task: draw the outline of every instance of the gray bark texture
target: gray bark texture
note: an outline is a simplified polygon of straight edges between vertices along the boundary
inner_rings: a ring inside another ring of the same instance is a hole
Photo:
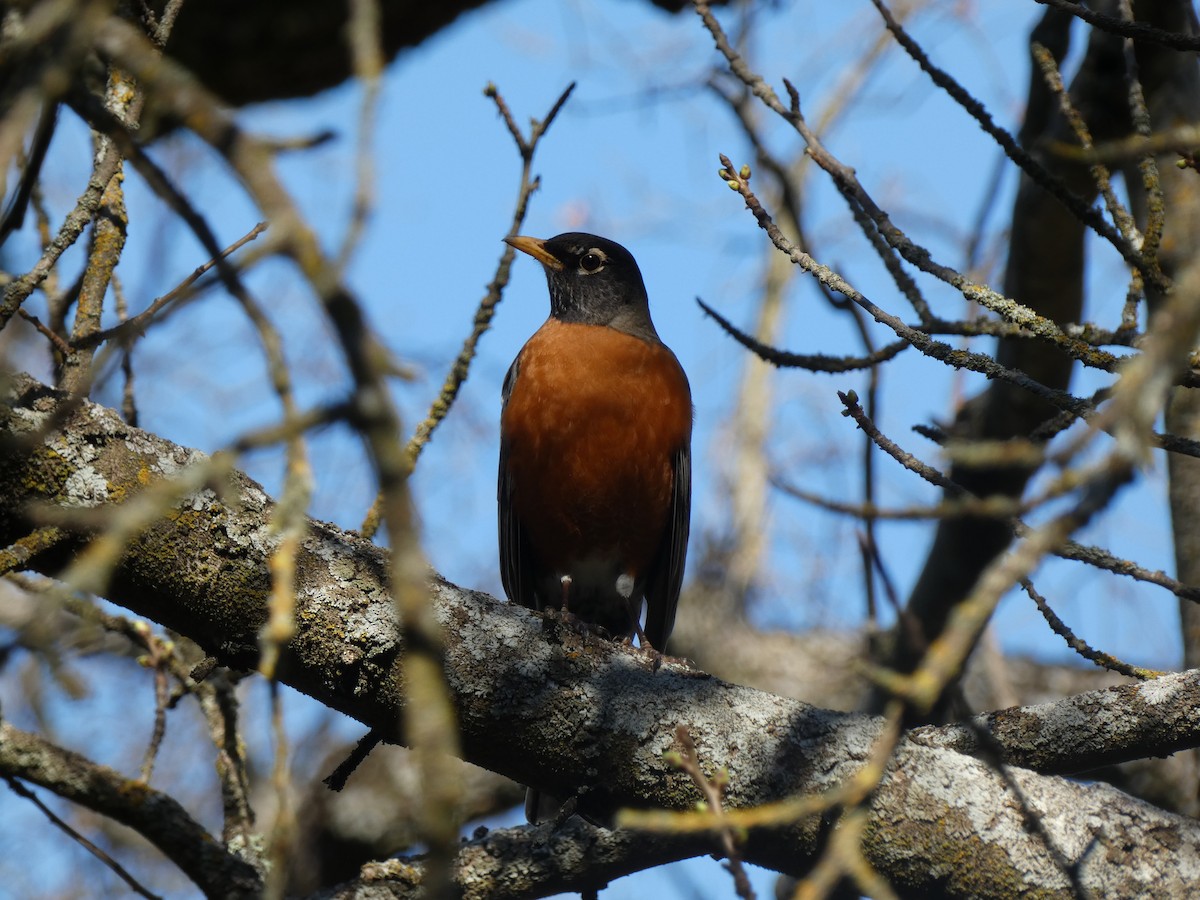
[[[834,712],[724,681],[670,660],[657,670],[646,655],[431,576],[429,597],[445,634],[444,673],[455,704],[465,759],[559,796],[578,795],[579,808],[602,820],[623,807],[693,808],[701,796],[688,776],[665,760],[679,725],[688,727],[706,774],[728,771],[727,807],[735,809],[833,789],[862,769],[884,724],[875,716]],[[919,729],[903,738],[871,800],[863,847],[867,860],[907,897],[1192,896],[1200,885],[1200,823],[1146,805],[1105,784],[1084,784],[1011,764],[1067,773],[1200,744],[1200,673],[1190,672],[1077,696],[1043,706],[1002,711],[956,727]],[[49,517],[73,535],[27,565],[57,575],[105,522],[91,511],[120,509],[206,457],[127,425],[111,410],[66,396],[25,376],[12,376],[0,391],[0,532],[8,545]],[[266,618],[272,503],[260,487],[236,472],[226,482],[192,491],[129,542],[105,593],[117,603],[189,636],[225,665],[250,669],[257,661],[258,632]],[[297,560],[296,633],[282,660],[280,680],[402,743],[400,712],[406,687],[397,677],[404,648],[385,581],[387,552],[353,534],[313,520]],[[742,849],[745,860],[799,875],[813,863],[839,818],[832,814],[782,827],[752,829]],[[536,896],[496,888],[516,871],[497,864],[473,869],[468,860],[489,837],[463,846],[456,874],[467,896]],[[645,842],[609,840],[630,870],[710,848],[647,837]],[[586,853],[566,885],[576,889],[620,873],[620,864],[590,872]],[[379,870],[371,891],[390,881],[386,870]],[[419,867],[407,866],[400,880],[419,878]]]

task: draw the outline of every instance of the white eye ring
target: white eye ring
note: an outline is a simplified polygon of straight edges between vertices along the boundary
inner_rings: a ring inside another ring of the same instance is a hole
[[[586,274],[592,274],[602,269],[607,261],[607,258],[603,252],[597,249],[590,249],[580,258],[579,267],[580,271]]]

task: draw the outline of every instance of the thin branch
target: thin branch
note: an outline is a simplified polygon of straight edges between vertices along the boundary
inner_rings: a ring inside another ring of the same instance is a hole
[[[983,571],[971,592],[950,611],[945,628],[930,644],[920,663],[910,676],[897,676],[893,686],[920,712],[926,712],[933,707],[949,685],[953,683],[1000,600],[1014,584],[1029,576],[1044,556],[1060,547],[1071,535],[1089,522],[1133,476],[1132,467],[1118,450],[1080,474],[1081,496],[1070,508],[1032,531],[1009,553],[996,559]]]
[[[0,769],[5,775],[38,784],[64,798],[107,816],[135,830],[167,856],[211,898],[258,898],[262,890],[258,875],[252,867],[224,849],[172,798],[148,787],[142,782],[128,780],[112,769],[92,763],[79,755],[55,746],[36,735],[21,731],[6,722],[0,722]]]
[[[844,878],[849,878],[863,895],[879,900],[899,900],[899,896],[887,880],[880,875],[866,859],[862,849],[869,818],[865,809],[855,808],[843,813],[832,832],[825,852],[810,874],[799,882],[790,900],[822,900],[836,893]]]
[[[150,650],[144,664],[153,671],[155,698],[155,713],[153,730],[144,755],[141,770],[141,779],[146,785],[150,783],[155,762],[165,736],[168,699],[167,681],[168,661],[171,653],[162,640],[151,633],[149,628],[144,622],[138,622],[139,631],[144,632],[143,644]]]
[[[1200,148],[1200,124],[1183,124],[1148,134],[1135,133],[1122,138],[1103,142],[1086,148],[1061,141],[1052,141],[1047,145],[1050,151],[1066,160],[1088,164],[1097,163],[1119,164],[1145,156],[1171,151],[1187,156]]]
[[[944,473],[920,460],[883,435],[857,404],[853,391],[842,396],[847,408],[843,413],[851,416],[871,439],[892,458],[930,483],[945,490],[955,499],[926,510],[888,511],[873,507],[873,514],[882,517],[913,518],[922,517],[925,512],[941,515],[1011,515],[1026,507],[1004,497],[971,498],[962,487],[949,479]],[[1118,557],[1101,548],[1068,540],[1060,547],[1052,551],[1054,555],[1164,588],[1182,599],[1200,603],[1200,588],[1186,584],[1159,571],[1153,571]],[[821,505],[832,510],[858,516],[862,514],[858,505],[840,504],[777,480],[777,486],[800,499]],[[1032,534],[1032,528],[1019,520],[1013,519],[1012,526],[1017,537],[1027,537]],[[978,461],[996,464],[995,457]],[[1006,461],[1010,464],[1016,460],[1010,457]]]
[[[830,174],[840,191],[867,212],[881,235],[910,263],[955,287],[970,299],[976,299],[988,306],[995,303],[1023,317],[1032,317],[1050,336],[1054,325],[1032,311],[979,285],[972,284],[952,269],[934,264],[928,251],[911,241],[874,202],[859,182],[853,170],[841,163],[829,153],[805,122],[800,112],[798,91],[785,79],[784,83],[790,95],[791,107],[785,106],[776,93],[730,44],[706,0],[693,0],[696,9],[719,50],[729,63],[731,71],[765,104],[793,127],[805,141],[814,160]],[[1009,135],[992,125],[996,132],[988,131],[1035,182],[1047,188],[1086,224],[1111,242],[1131,265],[1144,266],[1139,250],[1129,245],[1093,208],[1076,197],[1021,149]],[[1156,283],[1166,289],[1170,283],[1154,269]],[[872,0],[888,20],[894,22],[878,0]],[[1063,349],[1072,352],[1070,340],[1063,343]],[[898,41],[903,31],[896,23]]]
[[[195,692],[216,752],[215,768],[219,778],[223,812],[222,840],[228,847],[237,848],[242,856],[261,863],[259,858],[262,848],[254,833],[255,816],[251,805],[249,779],[244,745],[238,730],[238,703],[234,681],[226,670],[220,670],[204,679]]]
[[[1130,266],[1143,269],[1156,285],[1166,290],[1170,283],[1163,273],[1143,256],[1141,248],[1114,229],[1093,206],[1078,197],[1056,176],[1048,171],[1020,146],[1008,132],[996,125],[984,107],[947,73],[934,65],[920,47],[894,18],[882,0],[870,0],[883,18],[886,26],[905,50],[930,77],[932,81],[958,103],[1003,150],[1008,157],[1028,176],[1066,206],[1077,219],[1113,245]]]
[[[780,350],[763,344],[750,335],[737,328],[727,319],[699,298],[695,298],[697,303],[707,315],[714,319],[722,329],[737,341],[766,362],[781,368],[800,368],[823,373],[841,373],[874,367],[893,358],[911,345],[907,340],[898,340],[862,357],[842,357],[823,354],[803,354]]]
[[[344,787],[349,777],[383,739],[383,734],[376,730],[372,730],[362,737],[356,744],[354,748],[344,761],[338,765],[332,773],[322,781],[331,791],[340,792]]]
[[[675,731],[676,740],[682,749],[682,753],[676,752],[670,755],[669,761],[688,774],[703,796],[707,807],[721,822],[724,818],[723,793],[728,784],[728,773],[723,771],[710,778],[706,775],[701,767],[695,744],[686,726],[680,724]],[[726,825],[718,828],[721,846],[727,861],[727,866],[733,878],[737,895],[744,900],[754,900],[755,895],[738,852],[738,837],[733,827]]]
[[[80,833],[52,811],[31,791],[10,775],[4,778],[13,793],[33,803],[51,823],[83,847],[124,881],[134,893],[150,900],[162,900],[158,896],[150,892],[143,886],[122,866],[105,851]]]
[[[1163,30],[1150,25],[1104,14],[1093,10],[1083,4],[1069,0],[1034,0],[1037,2],[1064,11],[1101,30],[1133,39],[1154,42],[1176,50],[1193,51],[1200,50],[1200,36]]]
[[[187,296],[192,285],[203,275],[218,264],[215,256],[194,270],[169,292],[157,298],[143,311],[124,322],[108,329],[103,329],[83,338],[72,346],[92,346],[108,340],[115,340],[123,343],[143,334],[162,310],[175,301]],[[261,222],[232,244],[220,251],[220,258],[227,258],[247,243],[254,240],[267,229],[267,222]]]
[[[295,849],[297,824],[293,805],[288,762],[288,741],[283,712],[282,694],[278,682],[272,678],[270,682],[271,700],[271,728],[274,744],[274,755],[271,774],[271,782],[276,805],[275,818],[267,838],[268,844],[267,856],[270,862],[264,893],[266,900],[282,900],[285,893],[289,859]]]
[[[507,285],[515,250],[506,246],[484,296],[476,309],[472,329],[448,373],[439,396],[434,402],[425,420],[420,423],[405,448],[414,468],[421,452],[438,426],[448,413],[467,375],[479,341],[490,326],[495,310]],[[514,211],[507,235],[511,236],[517,233],[526,216],[529,200],[540,185],[540,179],[532,175],[532,163],[538,144],[575,88],[573,81],[559,96],[544,120],[532,122],[528,140],[521,136],[518,128],[514,133],[523,163]],[[511,130],[516,127],[498,89],[489,84],[484,94],[493,99]]]
[[[1034,587],[1029,578],[1021,579],[1021,586],[1032,600],[1053,631],[1065,640],[1069,647],[1082,657],[1101,667],[1129,677],[1145,680],[1163,676],[1164,672],[1129,665],[1109,654],[1094,649],[1071,631],[1053,611],[1045,599]]]
[[[903,450],[899,446],[882,434],[859,405],[857,394],[853,391],[837,393],[844,406],[843,415],[852,418],[860,429],[882,450],[903,466],[935,486],[943,489],[952,496],[963,495],[965,491],[940,472]]]
[[[1093,144],[1090,131],[1082,116],[1075,107],[1063,82],[1054,55],[1044,46],[1035,41],[1031,43],[1031,52],[1051,93],[1058,98],[1060,111],[1085,152]],[[1109,171],[1102,163],[1094,162],[1089,166],[1092,176],[1114,221],[1126,240],[1145,249],[1142,238],[1130,213],[1118,199],[1113,189]]]
[[[132,348],[126,348],[121,355],[121,367],[123,378],[122,401],[122,411],[127,423],[136,427],[139,419],[134,386],[134,374],[132,362]],[[114,271],[112,282],[115,301],[115,309],[120,323],[128,320],[128,304],[122,283]]]
[[[1060,409],[1090,422],[1096,413],[1092,402],[1046,386],[1019,370],[1001,365],[988,355],[957,349],[943,342],[932,340],[925,331],[910,326],[873,303],[831,269],[819,263],[785,237],[749,186],[748,180],[735,170],[728,158],[722,154],[720,158],[724,167],[719,176],[743,198],[747,207],[778,249],[804,270],[830,289],[840,292],[924,355],[953,366],[981,373],[992,379],[1001,379],[1034,394]],[[1147,425],[1140,436],[1149,446],[1193,456],[1200,456],[1200,442],[1174,435],[1160,435]],[[1123,421],[1109,409],[1096,419],[1092,427],[1120,436],[1123,431],[1114,424]],[[1125,363],[1116,391],[1133,375],[1142,378],[1141,355]],[[1180,344],[1190,333],[1165,330],[1155,340],[1161,342],[1169,338]],[[1177,369],[1159,371],[1160,376],[1172,384],[1177,378]],[[1186,309],[1180,306],[1159,315],[1178,315]],[[1151,411],[1145,409],[1138,418],[1149,420]],[[1071,454],[1080,448],[1072,446]]]
[[[1159,174],[1157,161],[1152,153],[1145,152],[1138,158],[1138,166],[1146,196],[1147,221],[1142,242],[1142,253],[1157,264],[1157,255],[1161,244],[1166,215],[1164,191]],[[1138,136],[1144,139],[1151,137],[1154,129],[1140,77],[1139,65],[1133,37],[1126,37],[1123,43],[1128,89],[1128,99],[1131,121]],[[1119,0],[1122,18],[1133,23],[1133,11],[1129,0]],[[1133,278],[1140,281],[1142,272],[1136,271]]]
[[[991,378],[1000,378],[1025,389],[1058,407],[1083,416],[1088,410],[1086,402],[1069,394],[1045,386],[1021,372],[1001,365],[988,355],[955,349],[947,344],[932,339],[922,331],[911,327],[873,303],[832,270],[818,263],[784,236],[748,185],[748,181],[737,172],[727,157],[721,154],[723,168],[721,175],[728,185],[742,196],[748,208],[779,250],[789,256],[792,261],[827,287],[842,294],[861,307],[877,321],[892,329],[897,336],[907,341],[922,354],[954,366],[982,373]]]
[[[1200,603],[1200,587],[1187,584],[1169,576],[1160,570],[1151,570],[1124,559],[1115,556],[1102,548],[1069,541],[1054,553],[1062,558],[1077,561],[1110,572],[1164,588],[1180,598],[1196,603]],[[1026,535],[1028,526],[1019,523],[1016,527],[1016,533],[1021,536]]]
[[[339,269],[345,268],[361,238],[373,207],[374,170],[372,148],[378,110],[382,72],[384,67],[384,56],[381,44],[382,26],[379,0],[350,0],[346,37],[351,52],[354,74],[362,85],[363,95],[360,108],[356,141],[356,186],[349,228],[343,240],[337,263]]]
[[[72,347],[59,335],[43,324],[38,317],[28,312],[23,308],[18,308],[18,314],[48,340],[56,351],[64,357],[72,352]]]

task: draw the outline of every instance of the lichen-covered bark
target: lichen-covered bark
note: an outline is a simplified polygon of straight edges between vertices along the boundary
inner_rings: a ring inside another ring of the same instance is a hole
[[[1007,769],[1007,786],[989,764],[942,750],[917,751],[904,749],[874,804],[875,815],[865,848],[872,863],[912,895],[924,897],[1189,897],[1200,883],[1200,852],[1183,833],[1193,833],[1196,823],[1175,816],[1164,821],[1162,811],[1138,802],[1110,806],[1117,792],[1103,784],[1083,785],[1062,779],[1046,778],[1021,769]],[[1166,855],[1180,868],[1164,871],[1149,860]],[[1074,872],[1075,886],[1067,872]]]
[[[1192,740],[1183,736],[1200,732],[1200,678],[1185,672],[1117,690],[1097,690],[1043,704],[986,713],[965,724],[914,729],[908,736],[913,743],[987,756],[997,747],[1006,762],[1045,773],[1079,774],[1111,763],[1115,757],[1133,758],[1148,755],[1148,747],[1156,747],[1155,756],[1191,746]]]
[[[687,809],[700,797],[688,777],[664,761],[678,725],[688,726],[705,769],[729,771],[728,806],[736,808],[833,788],[862,767],[882,726],[878,718],[829,711],[720,680],[672,662],[657,670],[639,653],[431,577],[431,603],[446,633],[445,674],[457,708],[465,758],[560,796],[584,786],[580,807],[602,817],[625,805]],[[1055,853],[1099,896],[1138,896],[1152,882],[1162,897],[1200,882],[1200,825],[1131,799],[1108,786],[1087,786],[1014,768],[1003,778],[992,765],[951,749],[963,734],[926,730],[903,743],[873,799],[866,851],[871,862],[912,896],[1013,896],[1015,885],[1036,895],[1070,896],[1070,884]],[[131,543],[107,592],[111,599],[188,635],[228,665],[253,666],[268,590],[266,560],[273,546],[270,501],[255,483],[236,474],[225,493],[207,488],[191,493]],[[28,530],[35,501],[68,511],[132,501],[203,456],[123,424],[115,413],[89,403],[75,403],[22,375],[4,385],[0,418],[6,444],[0,459],[0,536],[8,543]],[[354,535],[314,521],[298,558],[297,634],[283,655],[281,680],[402,740],[397,659],[403,651],[385,581],[386,552]],[[1103,703],[1092,696],[1023,713],[1026,728],[992,728],[999,752],[1020,759],[1019,736],[1033,742],[1074,726],[1096,749],[1087,764],[1194,746],[1200,739],[1195,715],[1157,716],[1177,729],[1165,738],[1148,728],[1139,742],[1115,731],[1122,709],[1131,717],[1157,703],[1196,710],[1196,672],[1112,690]],[[823,822],[807,821],[787,829],[754,831],[745,845],[745,859],[787,872],[802,873],[818,853]],[[33,566],[52,575],[101,521],[91,514],[67,525],[82,535],[76,543],[32,559]],[[1044,748],[1028,758],[1060,771],[1069,767]],[[1113,728],[1114,752],[1105,757],[1106,722]],[[1031,829],[1025,809],[1034,810],[1041,829]],[[1085,711],[1107,711],[1090,726]]]
[[[714,844],[707,835],[663,836],[598,828],[575,816],[551,833],[524,827],[495,829],[462,845],[456,861],[455,880],[463,900],[514,900],[599,889],[615,878],[649,867],[711,852]],[[391,859],[366,865],[359,877],[320,894],[321,900],[420,900],[428,896],[423,890],[423,867],[420,861]]]

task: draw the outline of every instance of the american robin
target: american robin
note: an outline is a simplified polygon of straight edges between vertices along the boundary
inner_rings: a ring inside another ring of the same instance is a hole
[[[586,233],[567,233],[545,240],[522,236],[506,238],[507,243],[542,262],[549,286],[551,315],[522,348],[504,380],[498,486],[500,566],[503,585],[510,600],[536,610],[561,607],[585,622],[601,627],[618,639],[641,635],[643,645],[662,651],[672,629],[684,571],[690,516],[692,402],[688,380],[674,353],[660,340],[651,319],[644,282],[632,254],[615,242]],[[640,624],[643,598],[647,609],[644,630]]]

